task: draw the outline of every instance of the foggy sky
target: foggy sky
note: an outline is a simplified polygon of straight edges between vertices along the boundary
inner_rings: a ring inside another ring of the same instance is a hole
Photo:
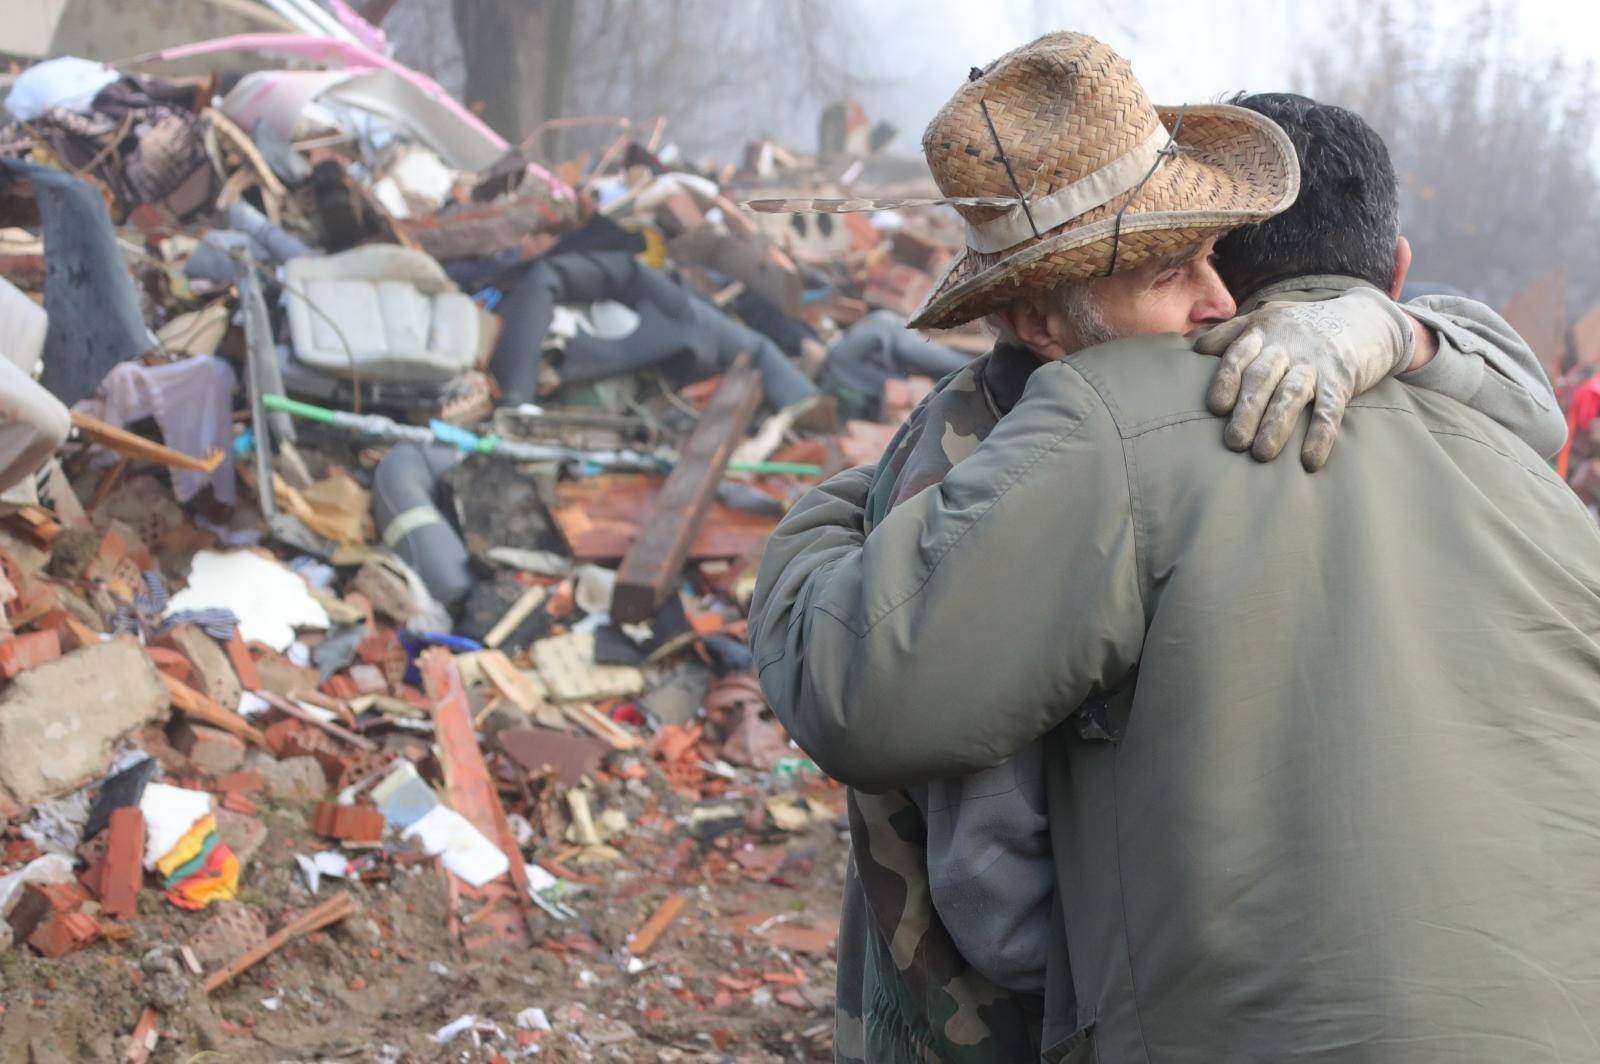
[[[1349,11],[1343,3],[1273,0],[951,0],[852,0],[859,41],[866,42],[857,63],[867,78],[882,78],[882,84],[861,84],[856,94],[871,117],[889,120],[902,130],[894,148],[915,153],[923,127],[975,64],[980,65],[1038,34],[1053,29],[1074,29],[1094,34],[1128,58],[1151,98],[1162,104],[1209,102],[1235,90],[1276,91],[1290,89],[1307,48],[1338,32],[1327,13]],[[1507,46],[1529,54],[1546,55],[1559,51],[1572,62],[1600,62],[1600,4],[1573,4],[1568,0],[1520,0],[1515,5],[1520,37]],[[1436,22],[1458,25],[1479,6],[1479,0],[1436,0],[1430,5]]]

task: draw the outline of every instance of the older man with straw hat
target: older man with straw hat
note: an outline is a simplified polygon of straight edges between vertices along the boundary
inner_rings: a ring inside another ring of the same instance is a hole
[[[824,638],[807,645],[804,600],[846,625],[825,603],[835,568],[867,574],[860,540],[889,507],[942,480],[1017,402],[1033,369],[1114,336],[1183,330],[1232,314],[1232,303],[1205,258],[1217,233],[1285,206],[1292,193],[1295,156],[1280,131],[1258,115],[1221,106],[1158,112],[1148,106],[1122,60],[1090,38],[1062,33],[1016,51],[974,77],[931,125],[925,143],[942,188],[970,220],[970,251],[943,280],[917,320],[944,325],[989,312],[1004,338],[994,351],[948,381],[910,421],[881,467],[861,508],[852,510],[839,486],[780,531],[758,595],[757,640],[773,702],[805,743],[807,714],[836,697],[857,698],[863,677],[848,677],[853,655]],[[841,936],[837,1057],[842,1060],[1023,1060],[1036,1058],[1049,910],[1054,878],[1040,786],[1043,747],[1032,744],[997,768],[884,795],[851,794],[854,857]],[[1317,315],[1265,312],[1228,359],[1229,373],[1255,356],[1228,439],[1237,450],[1254,440],[1257,457],[1276,455],[1319,384],[1317,427],[1302,454],[1308,469],[1322,465],[1350,394],[1423,361],[1436,329],[1442,343],[1429,383],[1468,400],[1549,450],[1543,395],[1483,404],[1481,364],[1453,376],[1450,366],[1491,355],[1519,370],[1537,365],[1529,351],[1485,309],[1455,306],[1455,318],[1413,307],[1425,330],[1369,286],[1320,305]],[[902,523],[894,534],[916,542],[883,546],[880,570],[892,572],[903,549],[918,557],[931,548],[926,526]],[[1001,653],[973,658],[951,648],[974,672],[1039,670],[1042,664]],[[1079,730],[1109,734],[1104,705],[1079,711]],[[905,662],[905,680],[944,670],[944,660]],[[945,597],[939,604],[958,619],[968,603]],[[926,736],[935,764],[944,753]],[[818,750],[825,767],[837,754]]]

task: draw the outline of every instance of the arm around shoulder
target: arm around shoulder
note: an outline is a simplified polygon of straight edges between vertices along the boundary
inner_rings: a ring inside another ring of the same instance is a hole
[[[793,737],[829,774],[862,790],[883,790],[996,765],[1061,720],[1094,691],[1120,683],[1137,661],[1144,625],[1129,488],[1119,433],[1098,394],[1075,370],[1060,363],[1037,371],[1023,400],[943,484],[902,503],[867,537],[859,530],[868,481],[858,470],[836,477],[795,508],[772,539],[760,573],[752,629],[764,690]]]

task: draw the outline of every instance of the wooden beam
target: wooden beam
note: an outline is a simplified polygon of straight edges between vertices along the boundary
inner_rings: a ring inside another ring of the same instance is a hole
[[[311,933],[354,914],[356,910],[354,900],[348,892],[342,891],[330,899],[292,918],[278,931],[205,979],[203,987],[206,994],[212,993],[292,940]]]
[[[295,719],[319,729],[339,740],[365,752],[374,753],[379,749],[377,744],[335,723],[323,720],[288,699],[269,691],[263,690],[255,693],[274,708]]]
[[[761,377],[746,355],[740,355],[715,392],[683,448],[638,536],[624,558],[618,574],[612,604],[612,616],[618,623],[637,623],[650,620],[678,582],[690,548],[713,500],[719,483],[736,446],[741,442],[762,399]]]
[[[266,747],[265,739],[261,732],[252,726],[240,715],[227,709],[205,695],[183,683],[163,673],[162,678],[169,690],[173,707],[187,715],[207,724],[221,729],[256,746]]]
[[[203,473],[213,473],[224,458],[222,450],[215,450],[205,458],[196,458],[81,413],[74,411],[71,415],[72,424],[87,438],[125,457]]]

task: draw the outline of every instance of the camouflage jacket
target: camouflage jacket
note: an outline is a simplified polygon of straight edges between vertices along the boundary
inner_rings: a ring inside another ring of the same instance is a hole
[[[839,1064],[876,1064],[935,1061],[957,1064],[1004,1064],[1038,1061],[1042,1002],[1038,996],[1012,993],[991,983],[967,964],[933,907],[927,874],[927,823],[907,791],[873,795],[852,791],[848,801],[853,849],[847,874],[840,933],[835,1058]],[[945,378],[904,423],[886,451],[875,476],[866,520],[869,531],[895,504],[940,481],[988,435],[1006,411],[1017,402],[1037,360],[1023,349],[1001,346]]]

